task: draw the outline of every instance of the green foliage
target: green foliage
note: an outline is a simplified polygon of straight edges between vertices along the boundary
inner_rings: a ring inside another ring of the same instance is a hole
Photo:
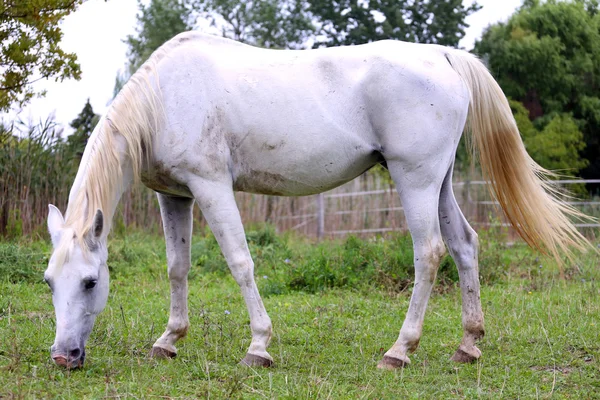
[[[412,241],[410,235],[401,233],[363,240],[352,235],[341,241],[326,241],[316,244],[287,235],[278,235],[271,226],[267,225],[246,234],[255,265],[255,274],[263,295],[267,296],[298,291],[313,293],[334,289],[370,290],[375,289],[388,293],[400,293],[410,288],[414,277]],[[123,235],[118,235],[110,240],[108,263],[113,279],[134,279],[137,273],[149,274],[157,278],[166,272],[165,244],[161,236],[149,235],[141,231],[133,231]],[[480,232],[480,277],[485,284],[501,283],[515,267],[532,266],[536,269],[540,262],[534,253],[521,244],[508,244],[508,232],[506,228],[500,226]],[[49,254],[48,241],[36,242],[23,247],[8,242],[0,246],[0,280],[37,282]],[[221,278],[230,275],[229,271],[215,237],[207,229],[206,233],[194,235],[191,249],[192,267],[189,278],[190,282],[201,280],[207,275]],[[442,260],[438,274],[438,286],[446,289],[455,285],[458,281],[457,269],[451,257],[447,256]],[[9,269],[6,265],[16,265],[15,269]]]
[[[193,23],[191,19],[192,11],[188,1],[180,0],[152,0],[146,5],[140,1],[138,2],[139,12],[137,19],[138,25],[136,31],[136,35],[128,35],[125,42],[128,46],[128,50],[129,74],[134,73],[149,57],[153,52],[165,42],[179,33],[192,29]]]
[[[62,34],[59,24],[64,17],[75,10],[82,0],[38,0],[16,1],[0,2],[0,38],[1,42],[0,61],[1,70],[0,77],[0,111],[8,111],[11,105],[15,104],[22,105],[28,101],[37,94],[30,84],[41,79],[54,78],[61,81],[68,78],[80,79],[80,68],[76,61],[76,55],[72,53],[66,53],[59,46]]]
[[[581,160],[580,153],[585,147],[582,134],[573,118],[565,114],[554,116],[538,135],[530,138],[526,138],[525,144],[536,161],[547,168],[554,170],[559,170],[571,175],[577,175],[577,172],[589,164],[587,160]]]
[[[376,238],[369,240],[361,240],[350,235],[341,246],[334,246],[330,243],[323,243],[290,260],[290,273],[286,274],[288,287],[293,290],[299,290],[314,292],[330,288],[359,288],[364,285],[372,285],[391,291],[396,292],[404,290],[412,279],[413,267],[413,260],[412,243],[410,237],[406,235],[390,238],[392,239]]]
[[[228,273],[228,268],[223,258],[222,254],[215,237],[210,231],[208,231],[202,238],[194,237],[192,241],[192,247],[191,251],[192,257],[192,267],[191,276],[192,278],[196,277],[198,273],[215,273],[222,275]]]
[[[441,1],[431,1],[381,0],[366,2],[347,0],[336,2],[316,0],[294,0],[278,1],[270,0],[250,2],[237,0],[197,0],[198,7],[214,25],[225,23],[222,27],[222,35],[241,41],[255,44],[263,47],[286,48],[302,48],[307,43],[313,43],[314,47],[338,45],[360,44],[383,39],[395,39],[423,43],[434,43],[455,46],[464,35],[464,30],[468,25],[464,22],[466,17],[481,7],[475,3],[465,8],[461,0]]]
[[[76,164],[72,168],[77,169],[80,160],[90,136],[98,122],[100,117],[98,114],[95,114],[88,98],[82,110],[75,119],[69,124],[75,131],[67,137],[66,142],[71,154],[75,155]]]
[[[375,176],[379,179],[385,184],[391,188],[393,188],[394,183],[386,167],[385,169],[382,164],[378,164],[374,166],[374,167],[367,171],[367,173]]]
[[[229,0],[196,0],[195,3],[205,19],[210,20],[213,26],[220,26],[223,36],[239,41],[249,43],[266,48],[301,48],[305,40],[313,34],[314,28],[307,10],[308,6],[307,2],[303,0],[288,0],[284,1],[272,0],[251,1]]]
[[[545,168],[569,175],[577,175],[580,170],[588,165],[588,161],[581,158],[580,152],[586,147],[583,139],[583,135],[574,119],[569,114],[554,114],[538,119],[537,124],[530,121],[527,110],[520,102],[510,101],[511,107],[524,142],[527,151],[535,161]],[[534,125],[542,125],[540,130]]]
[[[529,1],[505,24],[501,23],[489,28],[475,47],[475,52],[481,55],[488,61],[491,70],[508,96],[524,104],[529,116],[540,133],[535,139],[526,133],[522,132],[529,140],[528,149],[537,154],[537,158],[545,167],[566,169],[576,171],[586,166],[586,159],[590,162],[589,167],[582,172],[583,177],[597,177],[600,170],[600,139],[596,133],[600,128],[600,82],[597,78],[600,74],[600,16],[598,12],[598,2],[594,0],[566,1],[549,0],[545,2]],[[579,130],[583,132],[584,141],[587,146],[583,152]],[[583,159],[579,158],[576,153],[582,153]]]
[[[466,17],[481,8],[476,2],[466,8],[461,0],[439,1],[418,0],[414,1],[400,0],[378,0],[366,2],[354,0],[344,0],[336,2],[317,0],[308,0],[310,12],[320,28],[316,33],[315,47],[322,46],[360,44],[383,39],[396,39],[419,43],[434,43],[456,47],[465,33],[464,29],[469,26],[464,22]]]
[[[136,35],[127,35],[125,42],[128,46],[128,58],[126,70],[118,73],[115,79],[115,85],[113,89],[113,98],[117,95],[129,78],[150,56],[156,50],[164,43],[180,33],[192,29],[194,25],[193,16],[194,14],[191,3],[196,0],[151,0],[148,4],[138,1],[138,9]]]
[[[264,296],[277,295],[298,291],[313,293],[336,288],[359,290],[379,289],[389,293],[401,293],[409,288],[414,276],[412,240],[408,234],[399,234],[369,239],[361,239],[351,236],[343,241],[327,241],[317,244],[303,241],[293,237],[277,235],[271,226],[267,225],[259,229],[247,231],[249,247],[255,264],[255,273],[261,292]],[[132,265],[153,265],[146,268],[154,274],[160,273],[165,263],[163,242],[161,238],[136,235],[113,240],[110,249],[109,266],[121,276]],[[208,231],[204,234],[194,236],[192,240],[192,267],[189,280],[193,282],[207,275],[219,277],[229,276],[229,271],[215,237]],[[502,240],[495,239],[500,234],[496,232],[484,238],[486,243],[482,247],[482,280],[490,285],[502,279],[514,263],[523,260],[511,256]],[[451,258],[447,255],[441,263],[438,275],[438,286],[445,288],[452,287],[458,280],[457,270]]]
[[[529,112],[522,103],[509,99],[509,103],[520,133],[523,138],[532,138],[536,136],[539,132],[535,127],[533,123],[529,117]]]

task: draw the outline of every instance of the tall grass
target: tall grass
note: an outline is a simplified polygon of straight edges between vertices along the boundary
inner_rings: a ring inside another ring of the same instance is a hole
[[[11,237],[33,232],[43,223],[48,203],[54,203],[62,207],[66,202],[70,183],[74,179],[73,155],[67,152],[60,139],[61,129],[49,118],[36,125],[26,125],[22,121],[10,126],[0,125],[0,235]],[[15,135],[18,130],[19,136]]]

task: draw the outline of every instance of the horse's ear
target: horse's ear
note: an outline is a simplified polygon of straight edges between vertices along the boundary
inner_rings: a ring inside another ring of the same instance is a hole
[[[59,244],[61,231],[64,225],[64,219],[62,214],[58,208],[51,204],[49,204],[49,212],[47,222],[48,228],[54,248]]]
[[[98,239],[102,235],[104,224],[104,220],[102,211],[98,209],[94,218],[94,220],[91,232],[92,232],[94,239]]]
[[[101,210],[97,210],[90,230],[85,234],[84,239],[87,245],[89,250],[94,251],[98,248],[99,239],[102,235],[104,226],[104,219],[103,214]]]

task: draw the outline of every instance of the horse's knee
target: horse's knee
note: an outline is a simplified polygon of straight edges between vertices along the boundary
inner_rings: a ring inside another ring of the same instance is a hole
[[[422,272],[430,282],[435,281],[436,276],[439,265],[442,258],[446,253],[446,248],[442,240],[433,240],[415,249],[415,266],[417,273]]]
[[[190,264],[189,260],[179,259],[170,260],[168,264],[168,274],[169,280],[174,281],[182,281],[186,280],[190,269]]]
[[[237,283],[241,286],[246,286],[254,281],[254,264],[251,258],[248,257],[235,260],[229,263],[229,267],[233,277]]]

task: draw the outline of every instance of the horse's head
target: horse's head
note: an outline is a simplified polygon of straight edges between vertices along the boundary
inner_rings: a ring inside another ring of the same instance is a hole
[[[83,241],[76,237],[74,230],[66,226],[61,212],[51,204],[49,207],[48,226],[54,250],[44,277],[52,291],[52,296],[56,317],[56,334],[55,341],[51,348],[51,357],[57,365],[72,368],[83,366],[85,358],[85,345],[93,327],[96,317],[105,307],[109,290],[109,275],[107,265],[107,250],[105,238],[102,234],[103,228],[103,214],[98,209],[91,229],[84,234]]]

